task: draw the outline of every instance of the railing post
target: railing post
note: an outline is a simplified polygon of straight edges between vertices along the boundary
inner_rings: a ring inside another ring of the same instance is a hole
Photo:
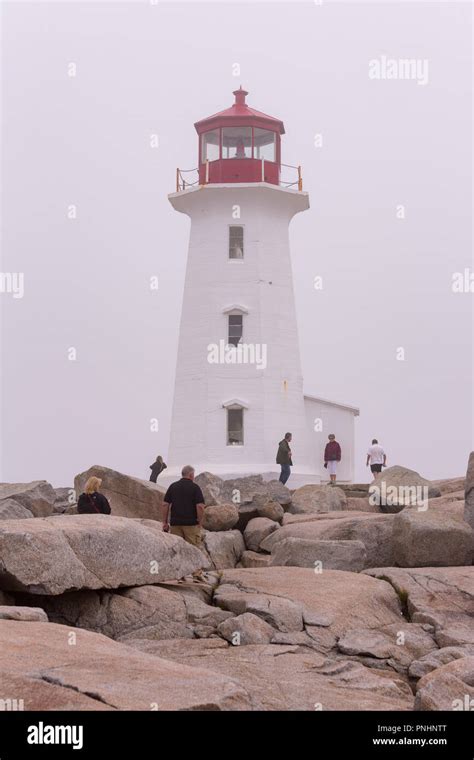
[[[301,191],[302,191],[303,187],[302,178],[301,167],[299,164],[298,169],[298,190]]]
[[[263,182],[265,181],[264,168],[264,158],[262,158],[261,161],[261,181]]]
[[[206,159],[206,167],[205,180],[205,184],[208,184],[209,182],[209,159]]]
[[[179,192],[180,189],[179,184],[179,168],[177,168],[176,173],[176,192]]]

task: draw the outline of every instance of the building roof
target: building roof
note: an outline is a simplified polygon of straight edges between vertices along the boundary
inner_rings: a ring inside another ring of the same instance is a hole
[[[239,126],[251,125],[252,124],[265,126],[282,134],[285,132],[284,125],[282,121],[248,106],[244,100],[248,93],[241,85],[239,89],[234,91],[235,101],[232,106],[196,122],[194,126],[199,133],[218,125],[228,126],[234,122]]]
[[[330,405],[341,408],[346,409],[353,412],[355,416],[359,416],[360,412],[359,408],[344,403],[331,401],[320,397],[312,396],[314,395],[309,395],[305,393],[304,398],[308,400]]]

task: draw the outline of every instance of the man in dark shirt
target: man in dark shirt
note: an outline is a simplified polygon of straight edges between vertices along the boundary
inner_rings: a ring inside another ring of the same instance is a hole
[[[276,463],[281,465],[281,473],[279,479],[282,484],[285,484],[290,476],[292,463],[292,453],[289,445],[292,439],[292,433],[286,433],[284,438],[279,443],[276,460]]]
[[[201,527],[205,506],[203,494],[200,488],[194,481],[195,471],[192,466],[188,465],[182,468],[182,478],[169,486],[165,495],[163,505],[163,530],[179,537],[198,548],[202,548]],[[201,579],[203,576],[202,569],[192,574],[195,579]]]

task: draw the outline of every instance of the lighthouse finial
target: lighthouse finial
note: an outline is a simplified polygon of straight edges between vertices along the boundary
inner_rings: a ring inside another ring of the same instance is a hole
[[[246,105],[245,100],[245,99],[248,94],[248,92],[242,88],[242,85],[240,85],[239,89],[235,90],[233,93],[235,97],[235,104],[238,105]]]

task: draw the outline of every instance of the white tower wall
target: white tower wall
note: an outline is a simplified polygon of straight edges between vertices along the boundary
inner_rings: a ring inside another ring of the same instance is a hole
[[[309,207],[308,194],[265,183],[208,185],[169,195],[173,207],[192,218],[179,339],[169,457],[170,474],[185,464],[192,463],[198,471],[207,470],[220,474],[278,471],[275,459],[278,442],[288,430],[293,433],[293,472],[310,475],[317,472],[307,431],[290,256],[288,225],[293,216]],[[208,361],[210,344],[227,343],[228,315],[224,312],[231,307],[241,307],[244,312],[242,343],[267,347],[267,367],[259,370],[254,364],[213,364]],[[222,405],[233,400],[244,405],[244,446],[227,445],[227,411]],[[229,226],[244,226],[244,259],[229,259]],[[240,207],[240,218],[236,218],[236,207]]]

